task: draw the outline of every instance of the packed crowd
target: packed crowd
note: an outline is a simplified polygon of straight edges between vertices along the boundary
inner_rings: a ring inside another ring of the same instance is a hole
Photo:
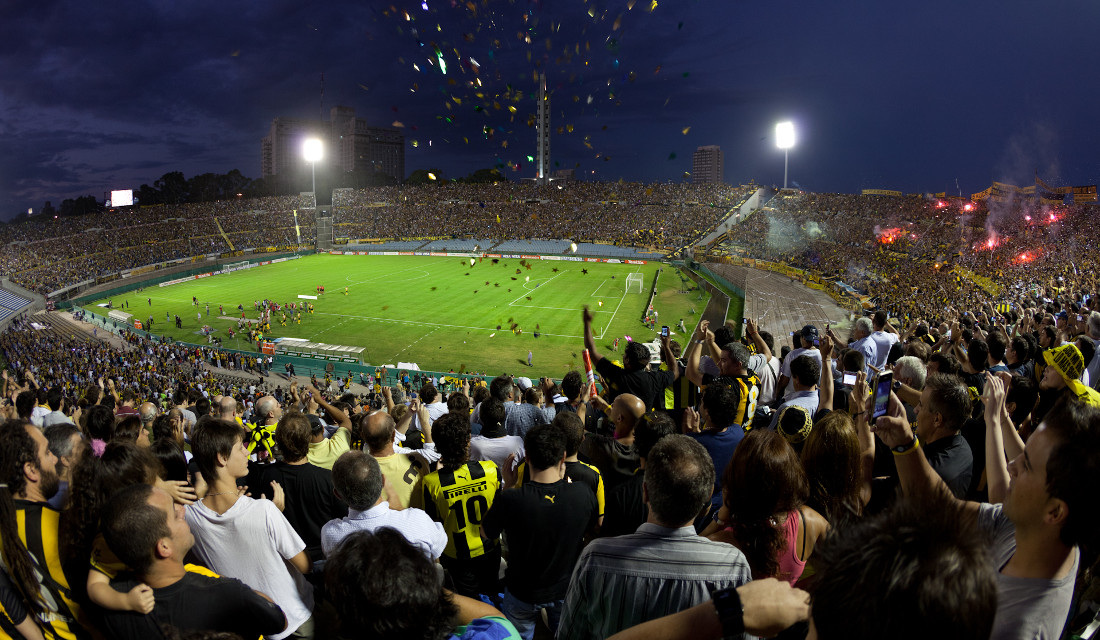
[[[1078,323],[1057,314],[1079,293],[1095,306],[1094,290],[1067,291],[1025,316],[946,310],[939,325],[891,320],[885,310],[857,320],[847,336],[829,327],[804,326],[796,349],[774,353],[775,337],[754,321],[712,328],[703,320],[685,345],[659,337],[659,364],[640,342],[627,342],[621,354],[596,343],[588,309],[579,321],[600,385],[573,371],[560,381],[503,375],[446,392],[424,377],[413,395],[408,378],[367,397],[309,384],[219,386],[202,365],[224,362],[217,352],[160,345],[127,335],[127,351],[37,335],[21,322],[0,339],[0,348],[13,373],[4,373],[0,431],[0,531],[5,571],[0,574],[1,628],[23,638],[158,637],[378,638],[636,638],[802,637],[839,638],[1057,638],[1090,622],[1096,609],[1100,461],[1100,312],[1083,309]]]
[[[607,242],[625,246],[645,246],[661,249],[677,249],[700,237],[752,192],[751,188],[713,185],[572,182],[544,187],[523,184],[479,185],[452,183],[422,187],[351,191],[334,200],[336,234],[350,239],[452,236],[462,238],[490,238],[502,240],[567,238],[578,241]]]
[[[953,199],[795,193],[783,193],[731,231],[731,242],[744,256],[783,262],[851,285],[896,317],[929,319],[941,314],[945,308],[991,310],[1006,304],[1022,315],[1035,299],[1056,300],[1062,291],[1096,290],[1096,249],[1100,244],[1100,228],[1091,222],[1096,207],[1085,205],[1038,205],[1031,201],[975,203]]]
[[[185,258],[196,255],[231,251],[227,239],[237,248],[298,245],[292,211],[302,206],[301,197],[281,197],[137,208],[72,217],[30,220],[0,227],[0,270],[22,286],[40,293],[47,293],[91,278],[151,264]],[[313,210],[298,210],[303,245],[314,243]]]
[[[353,238],[406,238],[441,237],[510,239],[565,238],[676,250],[710,229],[752,190],[713,185],[584,183],[572,182],[561,186],[440,184],[429,187],[385,188],[335,191],[333,212],[335,236]],[[300,195],[136,208],[68,218],[34,219],[0,228],[0,271],[30,290],[46,293],[90,279],[154,263],[245,248],[313,245],[316,237],[313,208]]]

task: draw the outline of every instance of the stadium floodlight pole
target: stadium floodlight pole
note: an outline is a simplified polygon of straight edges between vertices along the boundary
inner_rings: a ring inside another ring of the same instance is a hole
[[[305,160],[311,164],[314,202],[314,208],[316,209],[317,203],[315,169],[315,165],[317,161],[321,160],[323,153],[323,148],[321,140],[314,138],[307,138],[303,144],[303,155]]]
[[[789,149],[795,145],[795,133],[793,123],[789,121],[781,122],[776,125],[776,137],[777,147],[783,149],[785,154],[784,171],[784,189],[787,189],[788,177],[788,161]]]

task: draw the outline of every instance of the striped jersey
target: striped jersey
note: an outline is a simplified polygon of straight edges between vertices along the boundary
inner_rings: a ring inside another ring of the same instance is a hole
[[[729,386],[737,393],[738,397],[737,409],[735,413],[735,424],[740,424],[744,431],[748,432],[751,428],[757,405],[757,400],[760,393],[759,379],[753,372],[743,376],[714,376],[710,374],[704,374],[702,382],[705,387],[714,384]]]
[[[40,593],[45,610],[39,617],[38,621],[46,640],[61,639],[72,640],[91,637],[78,620],[81,616],[81,611],[73,596],[68,580],[62,569],[59,547],[58,529],[60,513],[45,503],[15,500],[17,525],[20,538],[31,555],[40,584]]]
[[[469,559],[483,555],[485,550],[481,536],[481,522],[501,489],[501,480],[496,464],[491,461],[470,461],[455,469],[442,469],[422,477],[424,510],[435,520],[442,523],[448,536],[448,542],[443,555],[456,559]]]

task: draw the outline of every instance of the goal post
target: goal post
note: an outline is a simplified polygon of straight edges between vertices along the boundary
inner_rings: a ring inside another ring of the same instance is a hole
[[[643,282],[641,273],[630,273],[627,277],[625,289],[626,293],[631,293],[635,287],[640,295],[643,291]]]

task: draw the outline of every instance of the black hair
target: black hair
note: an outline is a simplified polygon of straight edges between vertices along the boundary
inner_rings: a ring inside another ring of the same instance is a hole
[[[488,437],[498,437],[506,435],[505,429],[506,411],[503,403],[495,397],[481,404],[479,415],[479,419],[482,426],[482,430],[481,435]]]
[[[818,383],[820,379],[821,371],[821,363],[816,359],[807,355],[802,355],[793,360],[790,365],[791,374],[793,379],[797,380],[803,386],[810,387]]]
[[[524,445],[526,456],[533,471],[540,471],[552,468],[560,462],[565,455],[566,447],[566,437],[562,430],[550,424],[540,424],[529,429],[524,438]]]
[[[630,341],[624,350],[623,364],[625,369],[635,371],[645,369],[649,362],[651,357],[649,349],[643,344],[637,341]]]
[[[108,408],[100,404],[97,404],[89,408],[84,415],[83,422],[84,433],[89,440],[94,439],[102,440],[107,443],[113,439],[116,424],[113,412]]]
[[[17,523],[17,509],[14,501],[15,495],[24,493],[26,486],[24,468],[26,464],[39,465],[38,446],[27,430],[29,424],[21,420],[8,420],[0,423],[0,480],[5,486],[0,488],[0,550],[13,582],[31,612],[38,613],[43,611],[39,593],[39,583],[31,556],[21,540]]]
[[[551,424],[562,432],[565,438],[565,452],[567,457],[572,456],[577,454],[584,439],[585,432],[583,423],[578,414],[570,411],[562,411],[557,413]],[[635,448],[637,448],[637,435],[635,431]]]
[[[989,556],[990,541],[977,526],[976,519],[965,515],[956,503],[933,491],[920,500],[906,495],[885,512],[866,519],[850,521],[834,529],[814,547],[815,583],[812,598],[812,622],[821,640],[852,638],[891,638],[895,640],[983,640],[989,638],[997,608],[997,579],[993,561]]]
[[[153,489],[149,484],[135,484],[121,490],[108,501],[103,511],[102,526],[104,539],[111,551],[129,568],[141,576],[152,566],[157,543],[163,538],[172,536],[167,523],[167,517],[164,511],[147,503]]]
[[[332,467],[332,479],[334,487],[339,496],[353,510],[364,511],[375,505],[382,493],[384,477],[377,461],[373,456],[361,451],[348,451],[340,456]]]
[[[673,434],[660,439],[651,449],[647,458],[644,482],[649,508],[660,522],[668,526],[679,526],[694,519],[711,497],[715,483],[715,471],[713,461],[703,446],[690,437],[680,434]]]
[[[999,330],[993,330],[987,336],[986,342],[988,349],[988,356],[997,363],[1002,362],[1005,358],[1005,354],[1008,342],[1006,335]]]
[[[673,419],[666,413],[662,411],[652,411],[643,415],[636,423],[633,431],[634,437],[634,447],[640,458],[647,458],[654,445],[666,436],[678,433],[678,429]]]
[[[359,636],[383,640],[403,640],[410,638],[441,640],[450,635],[458,608],[441,586],[432,562],[393,528],[383,528],[374,532],[358,531],[345,538],[326,561],[325,580],[331,601],[336,609],[341,630],[346,637]]]
[[[460,467],[467,462],[471,433],[468,419],[458,414],[447,413],[436,420],[432,425],[433,437],[444,468],[453,469]]]
[[[582,395],[582,391],[583,383],[581,374],[577,371],[571,369],[563,378],[561,384],[562,394],[570,401],[575,400]]]
[[[153,442],[148,449],[160,464],[162,470],[161,478],[168,481],[175,481],[188,482],[188,468],[184,451],[174,439],[162,439]]]
[[[958,430],[970,415],[972,405],[968,389],[959,377],[946,375],[938,372],[927,377],[924,390],[931,390],[928,412],[941,414],[945,428]]]
[[[246,436],[244,429],[234,422],[208,418],[197,422],[192,437],[192,453],[199,472],[207,482],[212,485],[217,477],[217,470],[219,466],[218,456],[228,459],[237,443],[244,440]]]
[[[1063,397],[1044,418],[1042,424],[1046,430],[1051,431],[1061,442],[1052,449],[1046,464],[1046,482],[1048,494],[1066,503],[1069,513],[1060,531],[1061,541],[1067,546],[1083,545],[1092,549],[1100,538],[1100,512],[1095,507],[1095,488],[1100,482],[1100,409],[1087,405],[1071,397]]]

